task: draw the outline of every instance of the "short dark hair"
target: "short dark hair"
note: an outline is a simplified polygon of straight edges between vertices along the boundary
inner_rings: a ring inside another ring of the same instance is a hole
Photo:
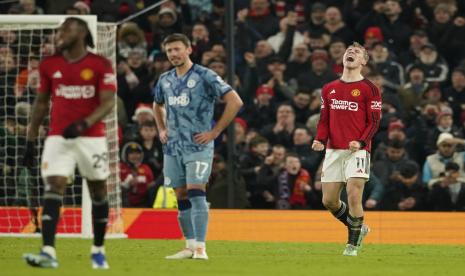
[[[448,162],[445,166],[445,171],[454,171],[456,172],[460,170],[460,166],[455,162]]]
[[[300,160],[300,156],[295,152],[288,152],[285,157],[285,160],[288,160],[286,159],[290,157],[292,158],[296,158]]]
[[[250,148],[253,148],[260,144],[265,143],[269,143],[269,142],[265,137],[261,136],[257,136],[253,138],[252,138],[250,142]]]
[[[74,22],[80,26],[81,27],[85,29],[87,34],[86,33],[85,41],[86,45],[90,47],[90,48],[94,48],[95,46],[92,35],[88,26],[87,22],[80,18],[76,17],[67,17],[63,23],[68,22]]]
[[[186,47],[190,47],[191,45],[191,43],[188,37],[185,35],[181,33],[174,33],[169,35],[163,40],[162,45],[163,47],[170,43],[179,41],[183,43]]]
[[[399,172],[401,176],[402,176],[405,178],[409,178],[413,177],[419,173],[419,167],[417,163],[409,160],[402,163],[400,166]]]

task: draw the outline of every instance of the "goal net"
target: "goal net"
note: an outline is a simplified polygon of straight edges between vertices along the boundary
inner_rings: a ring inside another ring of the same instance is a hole
[[[21,165],[25,147],[25,141],[32,103],[34,99],[39,81],[38,66],[41,59],[54,53],[53,37],[58,26],[66,16],[57,15],[19,16],[13,15],[9,16],[1,15],[0,20],[0,235],[32,234],[40,232],[40,222],[43,188],[43,182],[40,176],[40,157],[46,132],[47,122],[43,125],[37,146],[39,150],[32,169]],[[67,187],[58,228],[59,235],[90,237],[92,233],[91,212],[91,204],[86,183],[76,171],[72,184]],[[115,108],[105,119],[107,140],[109,150],[110,176],[107,184],[110,214],[107,233],[114,237],[124,237],[123,229],[119,175],[117,113]],[[96,43],[96,52],[108,58],[115,68],[116,48],[116,24],[97,22],[96,16],[79,16],[87,22]]]

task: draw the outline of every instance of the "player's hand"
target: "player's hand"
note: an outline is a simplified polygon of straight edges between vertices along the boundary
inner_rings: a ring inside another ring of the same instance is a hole
[[[168,140],[168,132],[166,129],[164,130],[159,131],[159,138],[162,143],[162,144],[166,144]]]
[[[33,141],[29,141],[29,139],[26,143],[26,146],[22,161],[22,165],[28,168],[32,168],[33,167],[35,151],[35,142]]]
[[[317,140],[314,140],[312,144],[312,149],[315,151],[323,151],[325,147],[323,143]]]
[[[349,142],[349,150],[353,152],[355,152],[359,150],[360,150],[361,146],[361,143],[358,141],[353,141]]]
[[[218,137],[219,134],[215,133],[213,130],[211,131],[195,134],[194,137],[195,142],[201,145],[205,145],[207,144]]]
[[[80,120],[71,124],[65,129],[63,133],[63,137],[66,139],[70,139],[75,138],[81,135],[89,128],[88,123],[84,120]]]

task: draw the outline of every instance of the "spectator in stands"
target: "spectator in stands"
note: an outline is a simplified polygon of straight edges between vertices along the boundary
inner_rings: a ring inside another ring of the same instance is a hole
[[[386,144],[386,148],[385,152],[386,158],[376,161],[373,166],[373,172],[379,179],[384,186],[389,185],[390,181],[394,180],[398,180],[400,170],[405,162],[410,161],[406,154],[406,151],[404,142],[399,140],[388,140]]]
[[[301,167],[301,163],[298,155],[294,153],[288,153],[285,158],[285,164],[283,169],[279,173],[275,179],[275,183],[276,191],[275,195],[276,201],[276,209],[309,209],[314,202],[318,202],[318,198],[316,194],[313,193],[311,183],[311,176],[309,172]]]
[[[352,30],[347,26],[343,20],[341,12],[339,8],[335,6],[331,6],[326,9],[325,14],[325,22],[324,27],[327,32],[331,35],[332,40],[336,39],[340,39],[344,42],[344,46],[350,44],[354,41],[355,36]]]
[[[446,101],[453,110],[453,120],[455,124],[460,124],[464,121],[465,117],[465,67],[456,67],[453,71],[451,77],[451,85],[443,90],[443,101]]]
[[[145,103],[149,104],[153,103],[153,97],[151,93],[151,89],[149,85],[151,76],[146,65],[146,57],[142,55],[139,51],[130,51],[128,55],[127,61],[121,61],[118,65],[118,95],[124,102],[126,111],[128,116],[133,116],[136,106],[141,103]]]
[[[24,95],[26,97],[30,94],[35,94],[36,90],[38,87],[40,81],[39,78],[39,73],[38,69],[40,60],[40,58],[32,53],[28,60],[27,67],[20,71],[16,78],[15,91],[15,96],[19,99],[32,102],[32,99],[21,99]],[[29,89],[32,93],[27,93]]]
[[[139,127],[139,137],[137,142],[141,145],[143,152],[143,163],[149,166],[155,178],[156,178],[162,173],[163,159],[162,145],[159,139],[155,123],[149,120],[142,123]]]
[[[308,46],[304,43],[299,43],[301,44],[296,44],[292,50],[292,53],[288,62],[287,63],[287,69],[286,71],[288,76],[296,76],[302,73],[307,72],[309,71],[311,66],[310,61],[310,52]]]
[[[176,33],[182,32],[181,22],[178,22],[179,19],[175,9],[171,7],[162,7],[158,13],[157,21],[153,24],[152,29],[153,38],[152,43],[152,48],[160,50],[162,49],[161,43],[164,39],[166,37],[171,34]]]
[[[268,0],[250,0],[250,9],[243,9],[238,11],[236,25],[237,25],[238,41],[238,45],[247,51],[260,40],[265,40],[270,36],[276,34],[279,30],[279,19],[271,13],[270,4]]]
[[[295,120],[295,112],[291,105],[287,103],[282,103],[278,108],[276,114],[276,123],[271,123],[264,126],[261,131],[262,136],[268,139],[271,145],[280,144],[289,149],[293,144],[292,138],[292,134],[297,126]]]
[[[274,89],[266,85],[261,85],[263,86],[258,87],[255,94],[255,98],[252,103],[246,106],[244,111],[245,117],[250,127],[255,129],[259,129],[270,122],[275,117],[276,111],[276,105],[274,99],[275,94]]]
[[[313,151],[311,148],[311,144],[313,137],[311,133],[308,128],[301,126],[295,128],[293,135],[293,140],[294,146],[291,151],[296,153],[299,157],[302,168],[308,171],[310,175],[314,176],[323,158],[323,153],[321,152]]]
[[[138,139],[139,137],[139,130],[141,125],[149,121],[154,122],[155,118],[154,117],[152,106],[148,104],[139,104],[136,109],[134,114],[132,117],[132,123],[127,125],[124,129],[124,141],[133,141]]]
[[[388,44],[388,48],[396,54],[399,54],[402,49],[408,48],[408,43],[411,32],[411,28],[401,19],[402,9],[400,2],[395,0],[390,0],[386,1],[374,1],[372,10],[363,17],[357,24],[356,29],[359,34],[363,34],[370,26],[379,26],[382,31],[384,37],[384,41]]]
[[[99,0],[97,1],[92,1],[91,5],[91,9],[92,13],[98,16],[99,21],[106,22],[115,22],[128,16],[134,13],[136,7],[134,1],[125,1],[103,0]]]
[[[428,199],[429,205],[433,211],[465,211],[465,180],[462,178],[460,178],[460,167],[457,163],[449,162],[445,167],[445,171],[440,174],[440,179],[432,185],[431,189],[429,192]]]
[[[456,139],[452,134],[448,133],[443,133],[438,136],[437,145],[438,149],[437,152],[428,156],[427,157],[423,167],[423,173],[422,180],[424,185],[431,188],[433,184],[440,180],[440,174],[445,171],[445,165],[450,162],[454,162],[460,165],[460,176],[465,178],[464,163],[464,152],[456,152],[456,143],[464,144],[464,140],[460,139]]]
[[[404,71],[403,67],[392,58],[386,44],[379,42],[375,42],[369,52],[375,65],[377,70],[383,75],[384,79],[384,85],[387,91],[388,90],[396,92],[404,83]]]
[[[414,160],[416,155],[414,151],[413,142],[405,133],[405,126],[403,122],[399,119],[390,122],[388,126],[387,132],[386,139],[379,143],[373,153],[371,160],[373,163],[377,161],[386,159],[386,153],[387,143],[392,140],[396,140],[401,142],[405,145],[406,155]]]
[[[171,64],[168,59],[165,53],[159,52],[158,51],[156,53],[152,53],[152,54],[149,58],[148,62],[149,60],[150,67],[149,65],[150,78],[154,84],[149,86],[153,87],[154,85],[158,80],[159,76],[163,73],[167,71],[171,68]]]
[[[384,42],[384,36],[380,27],[374,26],[367,28],[364,34],[364,47],[367,49],[371,49],[374,43],[377,43]]]
[[[325,21],[325,17],[326,5],[320,2],[314,2],[311,7],[311,9],[309,19],[307,22],[300,26],[299,27],[300,31],[303,32],[307,32],[311,34],[314,33],[321,33],[325,31],[325,27],[324,25]]]
[[[223,157],[218,154],[214,156],[212,167],[212,172],[207,187],[207,197],[211,208],[220,208],[224,209],[230,207],[238,209],[243,209],[248,207],[246,183],[241,174],[236,170],[236,174],[232,177],[233,181],[232,185],[234,186],[234,199],[233,206],[228,206],[228,195],[229,183],[228,174],[232,172],[227,170],[227,165]]]
[[[303,125],[307,121],[311,114],[311,110],[309,109],[310,105],[311,97],[310,91],[309,90],[308,92],[306,88],[299,88],[293,98],[291,104],[295,112],[296,116],[296,122]]]
[[[460,138],[460,131],[458,127],[453,124],[453,115],[451,110],[447,107],[442,110],[436,117],[436,127],[428,130],[427,138],[424,146],[426,154],[431,154],[435,153],[437,149],[436,142],[438,138],[441,133],[450,133],[455,137]]]
[[[324,31],[319,31],[317,32],[310,32],[312,33],[306,32],[304,33],[305,41],[308,45],[310,49],[312,52],[316,50],[325,49],[326,49],[330,40],[330,36]]]
[[[256,136],[255,138],[251,139],[249,147],[251,149],[247,152],[240,158],[240,170],[241,174],[246,182],[247,191],[249,203],[252,208],[264,208],[270,204],[269,197],[265,197],[265,193],[266,188],[263,183],[258,182],[257,179],[259,171],[264,164],[264,159],[268,154],[269,148],[269,144],[267,139],[260,136]]]
[[[35,0],[19,0],[19,5],[18,9],[22,11],[21,14],[30,15],[44,14],[44,12],[42,8],[37,6]]]
[[[130,52],[139,52],[143,57],[147,57],[147,43],[146,43],[143,31],[139,28],[137,24],[133,22],[128,22],[123,24],[120,28],[118,32],[118,40],[117,44],[118,48],[118,56],[123,59],[127,59]]]
[[[438,3],[434,8],[434,16],[432,20],[431,20],[427,29],[431,42],[438,47],[438,51],[443,57],[449,49],[447,44],[451,41],[446,41],[445,38],[448,38],[449,34],[454,26],[452,21],[453,17],[452,10],[449,3]]]
[[[421,49],[419,54],[419,58],[412,64],[406,66],[407,72],[413,64],[416,64],[422,68],[425,73],[425,77],[426,81],[430,82],[443,82],[446,80],[449,70],[449,68],[446,62],[438,53],[435,46],[433,44],[427,43]]]
[[[399,98],[401,102],[404,112],[406,119],[410,122],[415,117],[417,112],[420,107],[421,101],[428,87],[428,83],[426,81],[424,72],[422,66],[414,65],[409,68],[408,73],[408,81],[398,92]]]
[[[210,49],[211,49],[212,43],[209,31],[207,27],[204,23],[200,22],[197,22],[192,28],[191,34],[192,40],[191,38],[192,46],[192,53],[191,55],[192,59],[195,63],[199,63],[204,52]]]
[[[14,90],[16,79],[17,64],[15,59],[13,55],[7,53],[6,55],[0,55],[0,86],[3,90],[0,95],[0,99],[2,103],[0,106],[0,118],[13,117],[14,115],[15,97]]]
[[[397,178],[393,180],[386,186],[384,196],[381,205],[383,210],[398,210],[402,211],[423,210],[426,199],[427,191],[420,181],[418,165],[414,162],[410,161],[403,164],[399,169],[399,174]]]
[[[328,53],[324,50],[315,50],[311,55],[311,67],[310,72],[302,73],[297,76],[297,82],[299,87],[307,87],[312,91],[315,89],[320,89],[327,83],[337,78],[333,73],[329,65],[329,58]]]
[[[278,56],[273,56],[268,60],[267,69],[267,75],[271,77],[264,83],[269,87],[273,88],[275,95],[275,100],[278,102],[282,102],[292,100],[295,94],[296,89],[295,84],[287,79],[286,70],[286,63]]]
[[[331,66],[333,74],[339,77],[342,75],[343,67],[343,57],[346,50],[346,46],[347,44],[342,40],[338,38],[333,38],[330,43],[329,46],[329,53],[331,61]]]
[[[427,35],[425,31],[421,30],[415,30],[410,37],[409,42],[410,40],[410,47],[407,49],[403,49],[401,53],[399,55],[399,61],[403,66],[407,66],[407,65],[412,63],[419,58],[419,56],[421,49],[425,44],[429,43],[429,40]]]
[[[304,42],[304,36],[300,32],[296,31],[297,19],[297,15],[295,12],[289,11],[286,17],[282,18],[279,23],[280,31],[272,36],[268,37],[267,41],[269,42],[272,47],[274,52],[279,54],[286,60],[288,59],[294,46]]]
[[[84,1],[77,1],[71,6],[77,10],[79,15],[89,15],[91,11],[90,8],[90,6]]]
[[[122,181],[121,185],[123,190],[123,206],[128,207],[150,207],[154,199],[150,200],[149,195],[149,188],[154,185],[154,179],[150,167],[142,163],[144,157],[142,148],[138,143],[130,142],[123,146],[122,151],[122,161],[120,164],[120,177]]]
[[[257,177],[257,181],[262,187],[263,191],[262,195],[266,202],[264,203],[263,207],[269,209],[275,208],[276,201],[277,201],[275,192],[276,188],[276,180],[285,165],[285,158],[287,150],[283,145],[277,145],[273,146],[269,155],[265,157],[263,165],[259,169]]]

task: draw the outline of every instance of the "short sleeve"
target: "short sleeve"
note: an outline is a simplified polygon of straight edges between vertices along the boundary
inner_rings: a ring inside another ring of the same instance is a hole
[[[43,62],[41,62],[39,66],[39,73],[40,81],[38,89],[38,93],[50,93],[51,85],[51,81],[47,73],[46,68],[46,64]]]
[[[116,76],[110,62],[109,61],[105,59],[102,63],[102,69],[101,67],[100,77],[98,81],[98,91],[109,91],[116,92],[117,90],[116,80]]]
[[[216,97],[214,98],[221,97],[231,90],[233,90],[231,86],[225,82],[222,78],[213,71],[209,69],[208,69],[205,75],[205,81],[209,84],[211,88],[209,92],[211,96]]]
[[[158,104],[164,104],[164,96],[161,83],[162,81],[162,80],[161,76],[157,82],[157,83],[153,89],[152,93],[154,98],[154,102]]]

